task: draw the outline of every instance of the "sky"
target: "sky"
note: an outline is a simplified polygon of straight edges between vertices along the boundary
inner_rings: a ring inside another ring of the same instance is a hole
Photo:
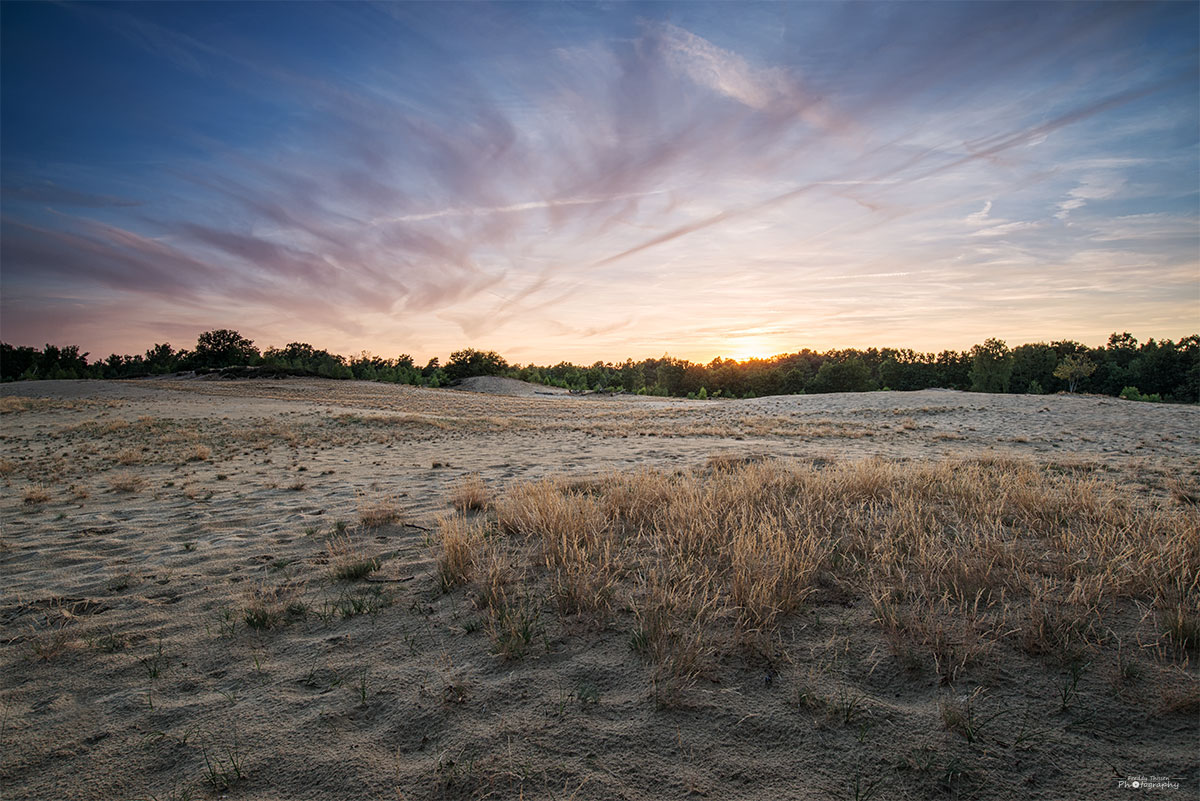
[[[1194,3],[467,3],[2,3],[0,16],[0,339],[13,344],[78,344],[94,357],[143,351],[158,342],[192,348],[200,331],[232,327],[263,348],[301,341],[342,354],[441,356],[465,347],[493,350],[520,364],[672,356],[696,361],[867,346],[964,349],[993,336],[1015,344],[1070,339],[1099,346],[1113,331],[1173,340],[1200,331],[1200,5]]]

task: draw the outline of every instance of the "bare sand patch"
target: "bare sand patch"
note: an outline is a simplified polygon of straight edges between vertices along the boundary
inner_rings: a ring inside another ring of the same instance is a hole
[[[40,382],[0,386],[0,560],[6,581],[0,609],[0,781],[5,797],[67,798],[731,798],[1011,798],[1118,798],[1114,774],[1175,776],[1186,794],[1200,788],[1196,626],[1200,409],[1088,397],[998,396],[938,391],[703,401],[472,393],[350,382],[291,379],[243,381]]]

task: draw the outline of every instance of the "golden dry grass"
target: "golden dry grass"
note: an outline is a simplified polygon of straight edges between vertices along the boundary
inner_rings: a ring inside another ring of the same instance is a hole
[[[358,513],[360,524],[366,528],[376,528],[384,525],[402,523],[404,518],[403,509],[395,498],[389,496],[371,497],[360,495],[358,499]]]
[[[146,482],[142,476],[134,473],[118,473],[111,476],[109,484],[114,491],[126,493],[134,493],[139,491],[145,486]]]
[[[492,496],[490,490],[479,474],[470,474],[452,485],[450,499],[452,506],[460,512],[479,511],[487,509],[492,504]]]
[[[205,445],[197,445],[187,453],[186,460],[190,462],[195,461],[206,461],[210,459],[212,455],[212,449]]]
[[[438,530],[441,542],[441,552],[438,562],[438,576],[440,586],[444,589],[449,589],[466,583],[472,579],[476,569],[476,564],[483,541],[483,524],[466,520],[460,517],[444,517],[438,521]]]
[[[24,505],[40,505],[49,502],[52,496],[42,485],[35,485],[27,488],[22,495]]]
[[[703,673],[719,658],[759,644],[824,585],[867,602],[901,662],[931,668],[947,684],[1006,646],[1066,665],[1112,642],[1113,603],[1134,601],[1155,610],[1159,643],[1180,653],[1195,652],[1200,604],[1200,510],[1167,497],[1136,497],[1083,466],[1041,466],[1000,457],[937,463],[868,460],[820,466],[718,456],[703,471],[618,473],[585,483],[548,480],[514,485],[495,500],[493,518],[502,536],[489,557],[531,577],[558,613],[606,625],[615,609],[632,613],[632,642],[656,664],[656,681],[685,682]],[[458,517],[442,520],[440,573],[445,589],[471,582],[494,610],[504,583],[478,575],[482,530]]]

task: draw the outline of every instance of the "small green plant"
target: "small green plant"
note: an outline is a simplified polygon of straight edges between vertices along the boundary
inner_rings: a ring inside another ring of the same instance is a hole
[[[817,692],[811,686],[805,685],[798,688],[795,693],[794,700],[795,704],[801,709],[816,711],[826,707],[827,701]]]
[[[1028,750],[1034,747],[1043,740],[1047,732],[1046,729],[1031,725],[1028,714],[1022,722],[1015,735],[1013,740],[1012,747],[1019,750]]]
[[[1060,711],[1067,711],[1078,698],[1078,686],[1079,680],[1086,669],[1087,665],[1075,659],[1068,666],[1068,672],[1060,689]]]
[[[858,712],[865,707],[865,696],[859,693],[852,693],[843,688],[839,693],[834,703],[833,710],[844,725],[850,725]]]
[[[217,622],[218,628],[218,636],[235,636],[238,623],[238,619],[234,611],[229,609],[225,609],[220,611]]]
[[[601,697],[600,690],[594,683],[585,681],[577,687],[575,695],[581,707],[585,708],[598,705]]]
[[[340,536],[330,540],[327,549],[330,556],[331,574],[336,580],[345,581],[357,581],[365,578],[381,566],[381,561],[376,557],[368,556],[346,536]]]
[[[881,781],[877,779],[873,781],[869,781],[864,778],[861,771],[856,771],[854,776],[848,787],[849,793],[848,797],[856,801],[869,801],[869,799],[874,798]]]
[[[334,670],[327,668],[321,668],[313,667],[304,681],[305,686],[324,691],[330,690],[343,685],[343,680]]]
[[[190,788],[176,786],[162,796],[152,794],[148,796],[149,801],[193,801],[194,797]]]
[[[438,756],[434,766],[440,788],[444,792],[451,789],[468,790],[476,784],[477,778],[474,758],[463,760],[461,753],[457,760],[444,753]]]
[[[164,645],[160,637],[155,653],[147,657],[140,658],[140,662],[146,670],[151,680],[157,679],[161,673],[166,671],[169,667],[169,660],[165,653]]]
[[[495,653],[507,660],[519,659],[523,657],[535,640],[543,634],[540,619],[540,610],[525,598],[514,601],[506,599],[506,603],[495,611],[489,630]]]
[[[565,716],[569,695],[564,688],[560,686],[556,692],[556,701],[554,707],[554,716],[561,718]]]
[[[368,686],[368,668],[364,667],[360,674],[359,681],[355,688],[359,701],[359,707],[366,707],[369,695]]]
[[[378,586],[369,586],[351,590],[344,591],[333,601],[326,601],[318,614],[324,622],[328,623],[336,616],[346,619],[365,614],[376,614],[383,609],[391,606],[394,602],[393,597]]]
[[[271,629],[289,622],[292,610],[302,605],[299,596],[303,588],[298,582],[290,581],[282,584],[270,586],[264,584],[247,591],[245,604],[242,609],[242,620],[250,629],[261,630]]]
[[[1115,682],[1118,687],[1137,681],[1141,674],[1141,668],[1136,660],[1118,651],[1116,663]]]
[[[103,634],[91,640],[89,644],[98,650],[108,653],[112,653],[123,650],[129,645],[129,638],[126,634],[114,631],[110,629]]]
[[[944,727],[948,730],[959,732],[971,745],[979,740],[984,728],[1004,714],[1003,710],[987,715],[979,714],[979,702],[983,693],[983,688],[977,688],[973,693],[960,699],[943,700],[939,705]]]
[[[261,605],[255,605],[246,608],[243,612],[243,619],[246,625],[250,628],[258,630],[269,629],[279,624],[281,617],[275,610]]]
[[[959,758],[956,756],[949,760],[941,776],[941,784],[947,789],[955,793],[955,797],[957,797],[957,791],[961,784],[968,779],[969,774]]]
[[[245,752],[238,744],[237,735],[235,729],[233,745],[223,749],[223,757],[215,750],[210,754],[208,747],[201,747],[202,754],[205,765],[205,780],[216,792],[225,792],[229,790],[238,782],[245,778],[244,768]]]
[[[381,561],[374,557],[355,559],[349,559],[335,566],[333,574],[336,579],[344,581],[358,581],[364,579],[381,566]]]

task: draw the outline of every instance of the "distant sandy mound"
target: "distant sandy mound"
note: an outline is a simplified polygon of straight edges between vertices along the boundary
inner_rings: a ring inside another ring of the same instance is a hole
[[[514,396],[553,395],[562,395],[569,394],[568,390],[560,388],[535,384],[505,377],[489,376],[476,376],[464,379],[452,388],[458,390],[479,393]]]

